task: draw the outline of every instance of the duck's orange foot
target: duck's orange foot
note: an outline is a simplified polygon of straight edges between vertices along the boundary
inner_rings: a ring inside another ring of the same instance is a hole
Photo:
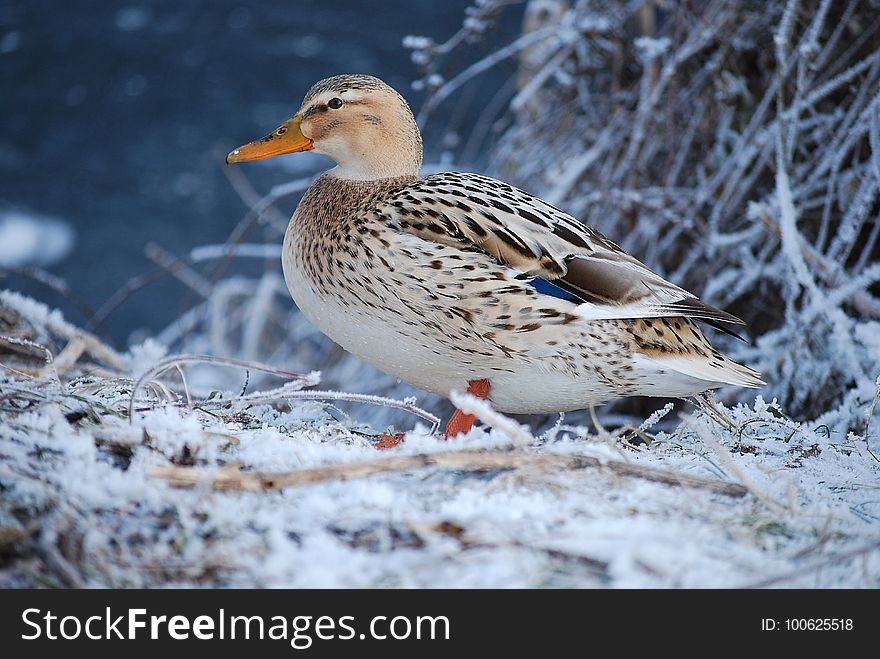
[[[457,408],[447,424],[444,434],[444,439],[448,440],[456,435],[466,433],[470,431],[475,420],[475,416],[470,414],[465,414]],[[476,397],[485,400],[490,392],[490,385],[489,381],[485,379],[469,381],[467,392]]]
[[[405,433],[400,432],[394,434],[382,433],[373,445],[376,450],[385,450],[393,448],[404,442]]]

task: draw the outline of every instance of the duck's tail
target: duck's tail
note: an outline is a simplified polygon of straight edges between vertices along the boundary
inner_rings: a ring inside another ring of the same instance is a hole
[[[642,380],[652,389],[648,378],[655,377],[658,390],[665,385],[669,390],[669,395],[687,395],[726,385],[756,388],[765,384],[758,372],[734,361],[714,348],[695,324],[688,319],[681,317],[641,319],[632,322],[628,329],[635,342],[633,353],[636,369],[642,373]]]

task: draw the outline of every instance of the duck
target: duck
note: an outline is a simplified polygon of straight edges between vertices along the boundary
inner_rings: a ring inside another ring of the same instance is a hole
[[[419,128],[406,98],[382,80],[371,75],[343,74],[319,81],[307,92],[296,114],[267,135],[230,151],[226,163],[240,163],[307,151],[327,156],[336,164],[314,180],[295,209],[283,240],[282,263],[285,282],[297,307],[321,332],[357,358],[418,389],[448,397],[452,391],[466,390],[504,414],[556,413],[585,409],[625,396],[688,398],[725,386],[761,387],[761,374],[721,353],[708,341],[698,322],[722,329],[745,324],[740,318],[701,301],[696,295],[664,279],[593,228],[538,197],[502,181],[475,173],[447,172],[421,176],[423,145]],[[471,431],[475,417],[456,409],[443,435],[449,438]],[[382,435],[383,448],[398,444],[404,435]]]

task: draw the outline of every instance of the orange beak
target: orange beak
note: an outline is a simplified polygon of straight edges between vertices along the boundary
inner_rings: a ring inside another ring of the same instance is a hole
[[[302,119],[302,115],[297,115],[280,126],[267,136],[239,147],[230,152],[226,158],[226,164],[259,160],[285,154],[311,150],[313,146],[313,141],[302,134],[300,126]]]

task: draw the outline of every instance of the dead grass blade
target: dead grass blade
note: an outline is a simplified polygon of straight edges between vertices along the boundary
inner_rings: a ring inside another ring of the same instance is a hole
[[[592,468],[605,469],[618,475],[633,477],[669,485],[701,489],[736,498],[745,496],[749,491],[741,485],[714,479],[709,479],[617,461],[605,461],[589,456],[526,453],[515,451],[496,452],[476,451],[460,451],[456,452],[399,456],[285,472],[241,472],[236,467],[214,471],[200,468],[180,467],[155,467],[150,472],[151,476],[164,480],[174,487],[191,488],[197,485],[207,485],[217,491],[240,490],[264,492],[325,482],[354,480],[387,473],[415,471],[427,468],[468,471],[539,469],[550,471],[577,470]]]

